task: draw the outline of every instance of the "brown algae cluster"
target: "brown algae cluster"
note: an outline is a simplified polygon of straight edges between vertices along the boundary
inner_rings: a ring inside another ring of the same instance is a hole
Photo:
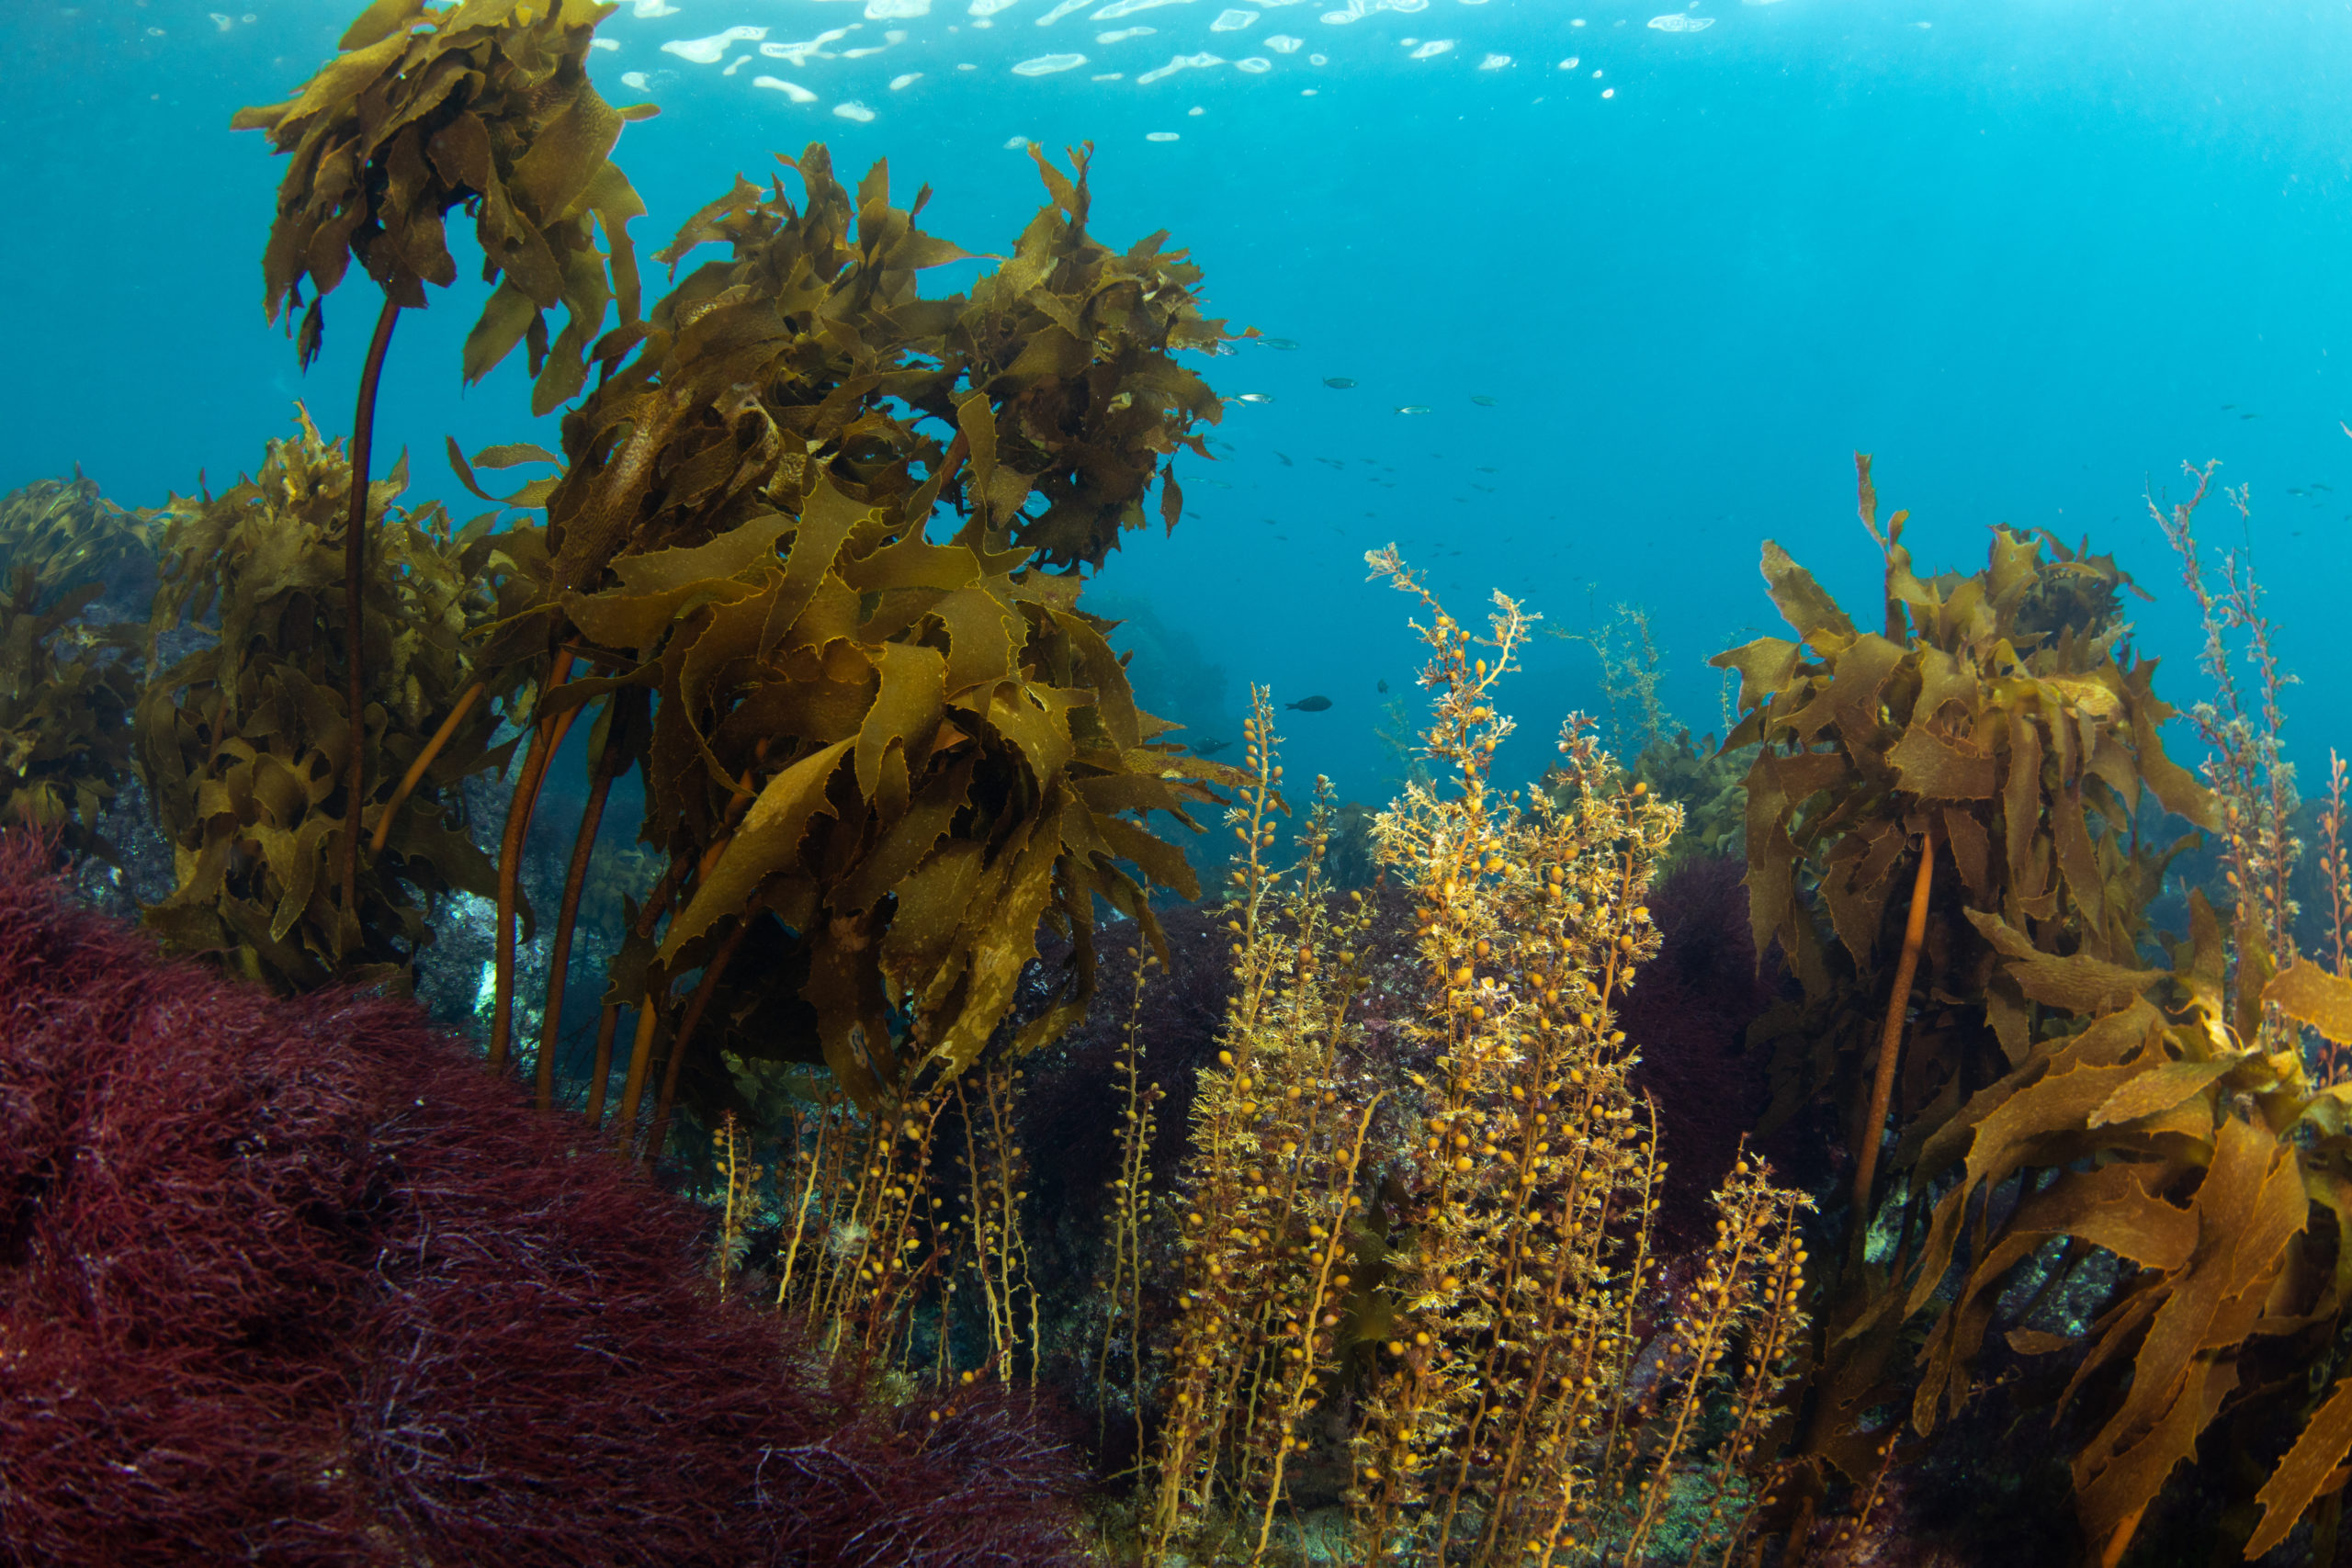
[[[1435,717],[1424,741],[1446,784],[1414,786],[1376,825],[1382,857],[1413,897],[1427,1009],[1412,1026],[1434,1072],[1384,1083],[1363,1070],[1356,948],[1373,921],[1360,893],[1341,903],[1317,884],[1333,805],[1322,786],[1295,873],[1279,877],[1262,861],[1281,773],[1264,694],[1248,736],[1253,780],[1228,816],[1243,844],[1227,908],[1237,978],[1216,1067],[1203,1074],[1182,1191],[1182,1295],[1148,1530],[1152,1551],[1240,1522],[1250,1562],[1265,1558],[1295,1465],[1329,1403],[1344,1411],[1348,1561],[1589,1562],[1606,1541],[1638,1561],[1689,1468],[1720,1544],[1739,1534],[1758,1438],[1775,1416],[1802,1327],[1800,1197],[1745,1161],[1719,1199],[1719,1238],[1678,1333],[1638,1380],[1651,1235],[1660,1167],[1653,1117],[1629,1079],[1636,1059],[1611,1010],[1657,938],[1643,897],[1679,816],[1629,781],[1570,723],[1551,790],[1498,795],[1488,778],[1493,750],[1511,727],[1490,705],[1530,627],[1519,606],[1501,597],[1489,637],[1474,642],[1390,551],[1370,563],[1424,603]],[[1699,1441],[1700,1408],[1730,1403],[1733,1428]]]
[[[501,765],[510,750],[493,705],[462,699],[468,687],[486,680],[511,699],[525,671],[482,672],[479,633],[526,601],[537,530],[493,530],[494,513],[458,528],[438,504],[404,509],[405,467],[369,486],[368,514],[375,541],[364,605],[368,678],[366,739],[376,789],[363,806],[385,852],[355,913],[334,898],[333,844],[346,824],[345,767],[354,741],[343,696],[342,524],[352,483],[350,464],[300,412],[295,435],[269,443],[263,468],[217,496],[175,499],[152,515],[161,558],[135,728],[139,767],[175,859],[175,891],[145,911],[145,921],[177,950],[229,953],[233,968],[283,990],[312,989],[333,977],[402,982],[429,935],[428,910],[437,896],[493,891],[495,869],[465,830],[457,793],[460,779]],[[168,663],[160,643],[192,624],[214,634]]]
[[[135,696],[134,631],[119,623],[100,625],[85,617],[94,603],[139,578],[149,558],[146,524],[102,499],[95,482],[77,474],[73,481],[40,481],[0,497],[0,556],[7,573],[0,595],[0,819],[57,832],[62,844],[77,853],[112,861],[118,851],[99,834],[100,823],[131,769],[130,737],[124,721]]]

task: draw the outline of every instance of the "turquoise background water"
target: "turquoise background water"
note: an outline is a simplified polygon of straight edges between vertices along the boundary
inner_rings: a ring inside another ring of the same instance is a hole
[[[1102,576],[1100,607],[1126,615],[1144,695],[1206,738],[1235,738],[1249,681],[1335,705],[1283,717],[1294,772],[1329,771],[1351,796],[1379,798],[1393,766],[1373,737],[1380,679],[1406,693],[1415,660],[1398,598],[1363,581],[1363,550],[1395,539],[1463,614],[1498,587],[1577,632],[1627,601],[1648,607],[1679,718],[1716,728],[1721,695],[1707,654],[1776,626],[1754,568],[1760,538],[1778,537],[1867,615],[1877,558],[1853,517],[1852,450],[1874,451],[1884,504],[1909,507],[1925,561],[1973,566],[1996,521],[2089,535],[2159,595],[2138,620],[2176,703],[2201,694],[2195,626],[2143,497],[2210,457],[2249,492],[2250,524],[2213,503],[2208,536],[2251,545],[2293,671],[2290,739],[2308,782],[2352,725],[2352,693],[2335,676],[2352,488],[2345,276],[2352,163],[2352,6],[1813,0],[1693,6],[1682,31],[1648,26],[1662,7],[1500,0],[1328,21],[1325,0],[1266,8],[1192,0],[1096,22],[1097,4],[1041,28],[1042,0],[976,19],[961,0],[866,20],[856,0],[672,0],[607,21],[594,67],[607,97],[663,106],[616,154],[653,209],[637,235],[649,252],[738,171],[822,138],[848,175],[886,156],[902,197],[932,184],[928,225],[974,250],[1007,246],[1042,195],[1012,138],[1095,142],[1096,231],[1114,245],[1163,227],[1205,267],[1213,312],[1300,346],[1249,346],[1205,367],[1230,404],[1212,464],[1183,463],[1189,513],[1172,536],[1136,536]],[[331,434],[344,431],[372,303],[357,274],[329,303],[327,353],[307,377],[261,315],[258,258],[278,169],[261,138],[226,130],[238,105],[279,100],[330,52],[354,6],[303,0],[215,13],[204,0],[12,0],[0,10],[0,286],[9,305],[0,390],[0,490],[82,466],[130,506],[252,467],[301,396]],[[410,449],[417,490],[473,513],[438,457],[443,444],[537,438],[516,362],[461,390],[458,347],[482,292],[466,283],[402,322],[385,386],[380,449]],[[1504,771],[1535,768],[1562,711],[1600,705],[1589,649],[1543,639],[1506,702],[1524,721]],[[660,46],[763,26],[707,65]],[[1011,67],[1051,51],[1085,53],[1084,66],[1028,77]],[[850,28],[797,63],[756,51]],[[1139,85],[1138,74],[1203,51],[1224,60]]]

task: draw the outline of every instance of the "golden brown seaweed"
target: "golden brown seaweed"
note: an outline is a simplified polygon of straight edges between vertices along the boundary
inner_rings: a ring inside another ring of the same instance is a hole
[[[106,591],[152,575],[154,553],[144,520],[104,499],[95,480],[77,475],[74,480],[40,480],[0,497],[0,570],[11,578],[28,566],[34,573],[35,606],[45,611],[69,591],[95,582]]]
[[[388,854],[364,874],[358,931],[345,931],[329,849],[348,813],[341,771],[352,737],[341,681],[348,630],[342,617],[340,529],[351,474],[340,446],[324,443],[304,413],[295,437],[272,443],[263,469],[216,497],[177,498],[148,518],[160,542],[162,581],[149,630],[149,678],[136,705],[137,761],[175,857],[177,888],[143,917],[178,950],[230,953],[234,968],[282,989],[308,988],[339,974],[405,984],[407,965],[429,937],[426,901],[447,891],[487,892],[492,870],[456,815],[455,787],[467,773],[501,764],[512,743],[491,744],[500,718],[492,703],[475,704],[387,829]],[[371,698],[366,718],[368,744],[380,761],[360,826],[376,828],[399,779],[473,682],[488,673],[500,694],[513,682],[481,668],[466,636],[514,604],[530,579],[516,566],[539,547],[536,529],[491,532],[488,515],[459,531],[438,507],[399,509],[405,472],[370,485],[369,509],[381,547],[372,558],[367,601]],[[213,633],[210,642],[162,667],[160,639],[186,625]]]
[[[517,502],[545,501],[551,548],[546,609],[497,633],[497,656],[534,637],[591,655],[595,672],[553,690],[551,715],[640,685],[657,695],[644,750],[648,840],[670,854],[674,913],[658,946],[607,998],[631,1006],[750,941],[764,958],[726,984],[707,1012],[727,1050],[755,1061],[820,1056],[862,1103],[971,1063],[1011,1009],[1043,922],[1066,932],[1075,950],[1058,996],[1022,1031],[1017,1049],[1057,1035],[1091,996],[1096,898],[1155,931],[1145,885],[1197,891],[1182,854],[1142,826],[1154,810],[1185,816],[1224,773],[1157,739],[1168,727],[1137,709],[1103,622],[1079,608],[1079,568],[1099,566],[1174,454],[1220,406],[1172,352],[1222,341],[1189,292],[1198,272],[1152,239],[1120,255],[1088,237],[1084,154],[1071,177],[1037,156],[1051,197],[1008,259],[967,298],[920,296],[917,275],[969,254],[917,227],[928,193],[896,209],[880,164],[850,194],[818,144],[794,161],[804,199],[743,180],[689,220],[662,256],[674,265],[708,242],[731,252],[688,273],[636,333],[608,338],[600,384],[564,423],[564,473]],[[737,1023],[750,1016],[808,1018],[810,1026],[753,1038]],[[622,1111],[644,1090],[659,1031],[641,1041]],[[713,1068],[679,1077],[688,1100],[729,1087]]]
[[[457,276],[445,234],[445,214],[464,205],[484,254],[484,281],[497,284],[464,347],[465,378],[479,379],[523,342],[529,346],[535,412],[547,412],[581,390],[590,349],[616,303],[623,330],[638,320],[639,286],[627,224],[645,209],[609,155],[626,121],[654,112],[650,105],[616,110],[596,93],[584,69],[595,27],[617,6],[591,0],[472,0],[434,10],[423,0],[375,0],[341,38],[338,53],[288,102],[240,109],[232,127],[266,130],[277,151],[290,155],[263,264],[268,317],[304,309],[303,280],[312,286],[300,331],[300,355],[307,367],[322,341],[322,302],[356,259],[398,307],[423,308],[424,284],[449,285]],[[544,312],[561,305],[568,313],[564,330],[549,344]]]

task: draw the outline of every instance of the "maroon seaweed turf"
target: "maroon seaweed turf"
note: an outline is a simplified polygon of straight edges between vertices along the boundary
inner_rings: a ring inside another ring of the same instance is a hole
[[[1770,1103],[1769,1061],[1744,1047],[1747,1030],[1772,1001],[1783,978],[1777,946],[1758,969],[1740,861],[1700,856],[1679,866],[1651,890],[1649,901],[1664,940],[1660,953],[1640,969],[1617,1010],[1617,1023],[1641,1051],[1634,1086],[1653,1095],[1658,1112],[1660,1151],[1668,1164],[1659,1222],[1666,1239],[1681,1247],[1702,1247],[1713,1237],[1714,1215],[1710,1195],[1734,1165],[1744,1135],[1756,1126]],[[1814,1171],[1790,1136],[1758,1145],[1789,1179],[1803,1182]]]
[[[0,846],[0,1563],[603,1564],[1046,1564],[1078,1562],[1068,1524],[1081,1476],[1070,1449],[1002,1394],[886,1409],[825,1371],[788,1325],[753,1307],[718,1302],[701,1280],[698,1215],[527,1105],[408,1002],[340,991],[288,1001],[155,953],[147,937],[64,902],[40,845],[11,834]]]

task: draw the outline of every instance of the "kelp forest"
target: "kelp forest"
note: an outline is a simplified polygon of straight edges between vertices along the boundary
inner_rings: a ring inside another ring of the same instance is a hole
[[[2147,502],[2179,576],[2143,587],[2088,544],[1999,525],[1975,568],[1923,565],[1976,547],[1882,510],[1863,456],[1851,549],[1877,552],[1881,602],[1849,609],[1770,540],[1760,575],[1786,631],[1728,649],[1721,739],[1673,725],[1638,606],[1588,636],[1610,712],[1562,716],[1540,777],[1497,772],[1537,607],[1451,604],[1393,547],[1364,560],[1421,672],[1387,717],[1400,793],[1368,806],[1285,771],[1281,710],[1261,686],[1230,758],[1143,709],[1088,590],[1133,531],[1186,522],[1179,463],[1209,461],[1216,360],[1250,335],[1207,315],[1201,268],[1159,233],[1116,251],[1091,231],[1088,150],[1028,149],[1043,203],[999,254],[940,238],[881,163],[846,185],[822,143],[737,175],[640,268],[629,225],[650,216],[615,159],[631,120],[590,82],[593,0],[373,0],[295,97],[237,115],[282,162],[275,213],[254,220],[267,312],[308,367],[338,290],[374,321],[363,373],[219,462],[237,481],[127,511],[79,473],[1,497],[0,950],[0,1560],[19,1562],[1664,1566],[2338,1564],[2352,1454],[2352,841],[2343,760],[2307,801],[2282,746],[2290,686],[2247,554],[2208,547],[2214,512],[2250,504],[2200,467]],[[461,523],[374,444],[377,388],[403,318],[456,281],[448,217],[470,219],[489,295],[457,369],[470,384],[520,351],[561,446],[433,453],[485,511]],[[2159,588],[2194,603],[2207,640],[2160,675],[2126,615]]]

